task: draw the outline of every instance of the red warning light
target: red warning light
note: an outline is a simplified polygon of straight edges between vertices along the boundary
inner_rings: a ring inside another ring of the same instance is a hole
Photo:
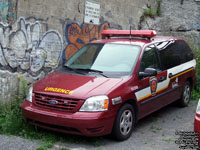
[[[102,34],[102,37],[116,37],[125,36],[140,37],[147,38],[151,38],[157,35],[156,31],[152,30],[103,30],[101,34]]]

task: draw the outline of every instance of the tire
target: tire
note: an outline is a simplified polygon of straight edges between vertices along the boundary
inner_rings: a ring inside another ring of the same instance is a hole
[[[123,141],[129,138],[132,133],[133,130],[135,126],[136,121],[135,112],[133,108],[130,104],[126,104],[122,106],[119,110],[116,117],[113,128],[112,133],[113,138],[114,138],[119,141]]]
[[[179,105],[180,107],[184,107],[188,106],[189,103],[191,98],[191,85],[189,81],[186,81],[184,84],[184,85],[181,97],[179,101]]]

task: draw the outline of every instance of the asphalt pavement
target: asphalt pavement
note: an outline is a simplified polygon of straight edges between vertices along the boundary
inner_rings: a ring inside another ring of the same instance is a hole
[[[197,101],[191,101],[190,105],[184,108],[180,108],[173,104],[166,107],[146,117],[139,121],[132,135],[128,140],[121,142],[117,142],[106,136],[104,137],[100,137],[97,144],[91,143],[83,143],[79,142],[75,143],[66,143],[58,142],[49,150],[62,150],[62,148],[68,150],[180,150],[179,145],[175,143],[180,137],[180,135],[177,135],[177,131],[181,131],[181,133],[187,132],[192,134],[193,128],[194,117],[196,109]],[[35,140],[32,141],[25,139],[19,137],[11,136],[0,135],[0,150],[34,150],[38,147],[43,144],[39,141]]]

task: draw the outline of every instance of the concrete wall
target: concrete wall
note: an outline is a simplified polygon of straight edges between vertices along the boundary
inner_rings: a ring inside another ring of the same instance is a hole
[[[195,0],[162,0],[160,9],[162,14],[153,18],[147,17],[140,17],[144,14],[144,10],[152,8],[153,12],[157,10],[159,0],[93,0],[101,5],[100,24],[98,25],[92,25],[84,24],[84,14],[85,0],[0,0],[0,87],[0,101],[10,99],[18,89],[19,80],[19,75],[26,78],[28,81],[32,82],[42,77],[56,68],[63,59],[67,59],[85,44],[92,40],[101,38],[101,31],[108,28],[115,29],[129,29],[131,25],[132,29],[152,29],[157,30],[159,34],[182,37],[190,42],[191,46],[200,50],[200,3]]]
[[[161,15],[158,17],[153,18],[155,19],[149,18],[147,18],[141,23],[142,29],[152,29],[157,31],[162,35],[167,35],[181,37],[188,41],[192,48],[196,49],[200,49],[200,1],[194,0],[162,0],[161,7]]]
[[[132,29],[137,29],[141,16],[143,13],[144,9],[151,7],[156,9],[156,0],[98,0],[93,0],[101,5],[100,24],[96,26],[92,25],[84,24],[83,20],[84,18],[84,12],[85,0],[0,0],[0,85],[2,89],[0,91],[0,101],[10,99],[17,89],[18,85],[18,75],[20,75],[30,79],[39,79],[57,67],[62,59],[67,59],[77,51],[80,47],[94,39],[101,38],[101,31],[108,28],[119,29],[129,29],[131,24]]]

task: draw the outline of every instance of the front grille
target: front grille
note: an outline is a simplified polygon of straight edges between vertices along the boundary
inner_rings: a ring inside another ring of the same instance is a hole
[[[34,104],[38,106],[51,109],[59,111],[74,112],[76,112],[78,108],[83,102],[80,100],[75,99],[71,99],[59,96],[49,95],[39,93],[35,93],[35,95]],[[51,104],[50,101],[53,101],[51,100],[58,102],[55,104]]]

